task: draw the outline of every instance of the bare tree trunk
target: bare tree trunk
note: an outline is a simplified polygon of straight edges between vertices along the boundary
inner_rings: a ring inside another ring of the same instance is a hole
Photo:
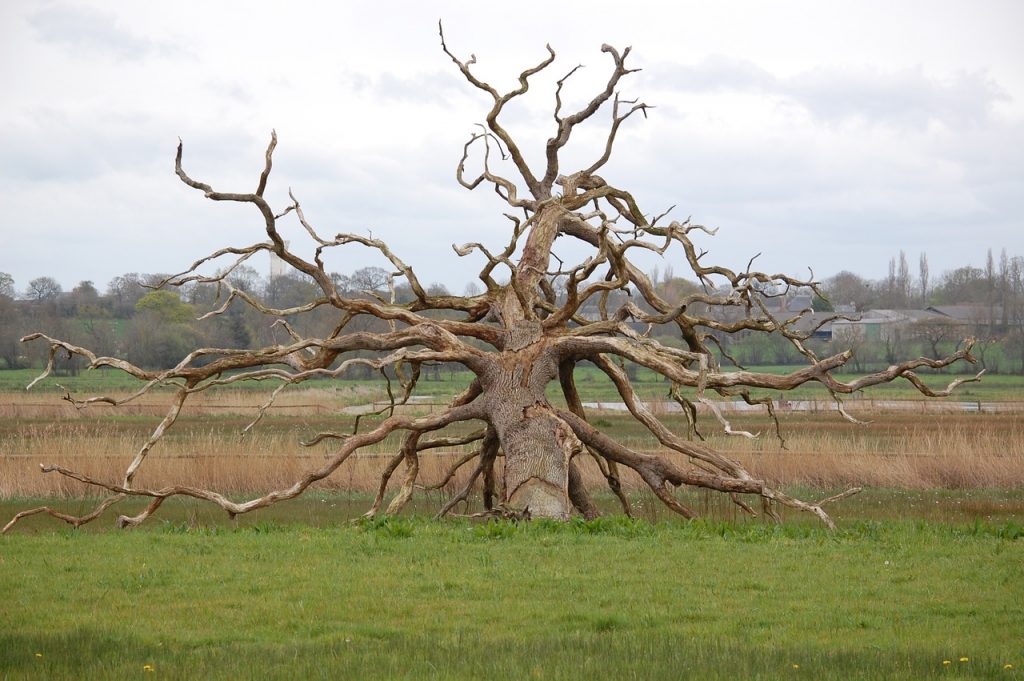
[[[501,353],[482,379],[487,416],[497,435],[505,458],[504,473],[504,504],[510,509],[526,513],[533,517],[568,519],[573,506],[569,496],[569,476],[570,460],[582,447],[566,422],[556,416],[545,395],[545,387],[556,377],[557,365],[545,343],[538,339],[519,350]],[[516,347],[528,341],[530,336],[518,337],[511,333],[507,344]]]

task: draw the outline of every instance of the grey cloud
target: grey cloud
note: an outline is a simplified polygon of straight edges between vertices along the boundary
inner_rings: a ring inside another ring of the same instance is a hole
[[[127,59],[141,59],[159,47],[150,41],[137,37],[130,32],[119,27],[113,15],[88,8],[63,5],[49,6],[29,16],[29,22],[43,41],[64,46],[76,51],[99,53]]]
[[[702,93],[735,92],[768,95],[802,107],[819,120],[832,123],[854,120],[900,128],[922,128],[935,121],[960,129],[988,121],[995,103],[1012,99],[1001,86],[984,72],[962,72],[948,79],[929,78],[920,67],[898,71],[883,71],[873,68],[849,68],[823,67],[781,79],[750,61],[718,55],[713,55],[694,65],[665,65],[652,69],[646,77],[646,84],[685,92]]]
[[[1024,178],[1024,123],[1007,121],[1000,124],[977,130],[956,138],[944,140],[938,151],[944,160],[955,165],[962,174],[962,182],[976,197],[982,213],[978,218],[978,222],[996,220],[1001,216],[1024,216],[1024,196],[1019,189]],[[1020,235],[1020,222],[1018,217],[1012,226],[1014,232]]]
[[[958,129],[986,121],[996,102],[1010,99],[1008,94],[994,81],[983,73],[961,73],[950,79],[941,80],[930,78],[919,68],[895,72],[880,72],[876,70],[851,70],[819,69],[796,76],[781,83],[780,94],[791,98],[820,119],[835,121],[855,117],[872,122],[881,122],[900,127],[925,127],[932,119]]]
[[[148,116],[107,111],[95,111],[74,116],[50,109],[32,110],[23,122],[7,123],[0,133],[0,177],[13,181],[38,182],[81,182],[111,172],[147,173],[152,171],[169,173],[177,138],[167,124]],[[186,134],[186,156],[189,162],[220,172],[230,167],[227,160],[243,151],[266,143],[239,132],[199,132]]]
[[[444,105],[453,97],[460,97],[466,95],[466,85],[450,72],[438,70],[418,73],[407,78],[386,72],[372,79],[361,73],[346,72],[341,75],[342,86],[349,91],[358,94],[365,94],[376,99],[395,102],[426,103]]]
[[[149,125],[135,117],[126,117],[108,113],[74,117],[54,110],[32,111],[31,122],[8,124],[0,138],[0,175],[8,179],[34,181],[79,181],[96,176],[110,169],[135,168],[150,164],[159,140],[146,134]]]
[[[685,91],[698,92],[748,91],[764,91],[778,88],[778,79],[769,72],[749,61],[721,55],[711,55],[702,61],[694,65],[670,66],[666,65],[644,73],[645,84],[666,85]]]

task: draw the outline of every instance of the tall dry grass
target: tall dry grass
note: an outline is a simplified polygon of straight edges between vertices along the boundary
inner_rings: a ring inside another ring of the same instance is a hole
[[[875,422],[862,427],[864,432],[852,434],[844,430],[800,432],[787,440],[787,449],[770,445],[760,450],[748,443],[723,447],[755,475],[786,485],[804,485],[822,487],[854,485],[910,489],[935,488],[1016,488],[1024,485],[1024,427],[1018,419],[990,415],[929,419],[928,425],[914,426],[897,436],[869,437],[886,429],[887,416],[874,414]]]
[[[298,443],[312,431],[300,426],[257,430],[241,438],[237,428],[225,429],[222,424],[189,424],[185,418],[148,455],[136,479],[139,486],[158,486],[168,484],[189,484],[234,494],[273,489],[288,485],[308,470],[322,465],[335,448],[328,444],[308,449]],[[59,423],[26,425],[15,434],[5,434],[0,446],[0,498],[31,496],[81,496],[97,492],[94,488],[56,474],[40,474],[39,463],[57,464],[98,479],[118,481],[151,428],[131,427],[113,431],[97,423]],[[319,488],[367,491],[376,487],[389,455],[399,450],[400,438],[396,434],[350,458],[336,474],[318,484]],[[425,480],[438,480],[457,454],[456,450],[425,457],[420,470]],[[278,426],[271,417],[269,426]]]
[[[1015,488],[1024,485],[1024,419],[1015,414],[902,414],[871,413],[872,423],[863,427],[845,423],[833,415],[794,415],[783,420],[787,447],[780,446],[766,419],[749,417],[733,426],[764,431],[757,440],[723,436],[705,422],[710,445],[741,461],[753,474],[783,486],[833,487],[855,485],[911,489],[936,488]],[[299,446],[299,440],[319,430],[348,430],[353,417],[335,415],[352,397],[314,390],[286,394],[258,429],[243,438],[238,435],[262,397],[251,393],[216,393],[197,396],[171,431],[150,454],[136,481],[143,486],[185,483],[241,495],[286,486],[308,469],[319,466],[333,449],[330,444],[311,449]],[[115,409],[101,405],[81,412],[68,403],[15,394],[0,394],[0,497],[45,496],[82,496],[96,491],[55,474],[40,474],[38,463],[58,464],[100,479],[116,481],[166,409],[168,395],[151,394],[135,405]],[[388,456],[398,450],[400,436],[395,435],[352,458],[319,487],[361,491],[374,491]],[[595,421],[615,438],[636,449],[665,454],[637,423],[620,414],[601,414]],[[420,481],[434,483],[465,448],[423,456]],[[580,464],[586,481],[597,490],[604,484],[593,462],[585,458]],[[446,488],[450,492],[458,487],[472,468],[470,463]],[[665,416],[676,432],[686,432],[679,416]],[[638,480],[627,474],[626,485],[642,487]]]

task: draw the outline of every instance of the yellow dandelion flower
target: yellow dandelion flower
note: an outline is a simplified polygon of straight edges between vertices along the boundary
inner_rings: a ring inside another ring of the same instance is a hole
[[[800,665],[798,664],[794,664],[792,665],[793,669],[799,669],[800,667]]]
[[[951,664],[951,660],[943,660],[942,664],[945,665],[949,665]]]
[[[970,658],[966,657],[962,657],[958,659],[961,662],[968,662]]]
[[[43,654],[40,652],[36,652],[34,657],[41,658],[43,657]]]
[[[1008,670],[1013,669],[1013,665],[1011,664],[1005,664],[1003,668]]]
[[[154,672],[155,670],[154,666],[151,664],[147,664],[143,666],[143,670],[147,672]]]

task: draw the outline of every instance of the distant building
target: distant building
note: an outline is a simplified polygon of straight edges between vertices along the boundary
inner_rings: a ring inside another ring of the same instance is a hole
[[[912,309],[871,309],[863,311],[858,320],[835,320],[832,325],[833,335],[851,338],[855,337],[867,340],[888,340],[914,324],[944,322],[942,323],[963,324],[967,323],[941,314],[930,308],[926,310]]]
[[[967,323],[978,324],[988,324],[990,316],[990,309],[987,305],[967,303],[961,304],[933,306],[928,307],[927,310],[945,317]]]
[[[833,334],[833,326],[836,320],[830,319],[837,314],[833,312],[815,311],[812,310],[804,313],[804,314],[790,327],[804,334],[810,334],[809,337],[818,340],[828,341],[832,340]],[[804,310],[810,310],[809,306],[793,311],[793,316]]]

